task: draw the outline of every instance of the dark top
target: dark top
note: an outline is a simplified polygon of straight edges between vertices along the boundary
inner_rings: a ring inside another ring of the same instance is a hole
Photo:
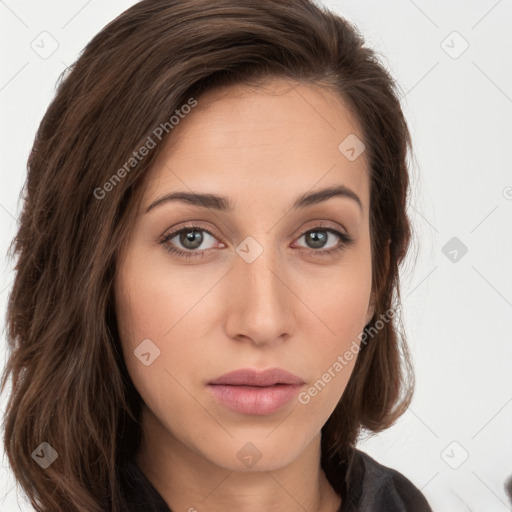
[[[333,487],[343,500],[339,512],[433,512],[426,499],[418,488],[402,474],[395,470],[382,465],[367,454],[356,449],[349,464],[336,460],[325,469],[326,474]],[[140,469],[134,462],[130,462],[121,469],[121,480],[125,502],[122,509],[127,512],[173,512]]]

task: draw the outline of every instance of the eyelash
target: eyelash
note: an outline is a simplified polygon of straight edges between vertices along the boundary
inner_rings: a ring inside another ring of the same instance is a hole
[[[210,231],[198,225],[189,225],[168,234],[162,235],[158,240],[160,244],[164,245],[164,249],[170,253],[180,258],[190,259],[191,258],[203,258],[209,249],[198,251],[186,251],[179,249],[168,243],[174,237],[184,232],[197,231],[205,232],[214,238],[217,238]],[[336,247],[326,250],[305,249],[307,256],[331,256],[339,253],[353,243],[354,239],[349,235],[332,228],[325,226],[319,225],[307,230],[298,237],[299,238],[313,231],[325,231],[336,235],[340,240],[340,244]]]

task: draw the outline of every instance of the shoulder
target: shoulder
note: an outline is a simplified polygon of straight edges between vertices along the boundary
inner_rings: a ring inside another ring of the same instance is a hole
[[[384,466],[366,453],[355,449],[346,477],[346,494],[347,498],[346,507],[342,507],[341,512],[433,512],[422,492],[406,477],[395,469]]]

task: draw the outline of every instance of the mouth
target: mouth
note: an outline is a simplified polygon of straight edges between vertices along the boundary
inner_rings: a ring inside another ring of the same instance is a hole
[[[208,383],[209,390],[220,403],[229,409],[239,413],[251,415],[267,415],[277,412],[290,402],[297,394],[299,390],[305,383],[302,379],[282,369],[276,368],[260,372],[250,369],[243,369],[228,373]]]

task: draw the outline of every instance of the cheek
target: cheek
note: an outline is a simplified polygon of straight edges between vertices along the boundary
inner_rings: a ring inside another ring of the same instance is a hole
[[[151,261],[134,251],[119,270],[115,285],[116,311],[124,356],[129,373],[142,396],[147,389],[146,396],[156,392],[160,393],[161,388],[175,387],[179,388],[179,384],[187,386],[193,375],[200,375],[202,347],[198,346],[198,341],[204,338],[204,327],[207,322],[208,313],[204,310],[205,296],[218,280],[218,275],[210,275],[200,279],[178,268],[173,269],[167,264],[162,264],[157,257]],[[150,353],[145,362],[151,361],[147,367],[140,358],[141,353]],[[172,375],[178,379],[179,383],[173,382]]]
[[[300,331],[306,333],[304,351],[302,357],[308,357],[311,370],[309,374],[311,386],[305,390],[303,403],[325,410],[332,410],[342,396],[355,365],[359,353],[360,337],[366,323],[372,283],[370,254],[361,252],[347,260],[343,266],[331,271],[330,279],[316,279],[319,286],[315,287],[315,293],[308,293],[308,305],[313,314],[305,316],[309,319],[300,326]]]
[[[141,264],[143,258],[137,258],[132,255],[131,259],[126,259],[118,274],[115,285],[116,311],[125,363],[132,382],[148,408],[162,418],[167,418],[169,428],[179,430],[179,424],[174,425],[173,420],[166,412],[172,410],[191,410],[191,398],[184,390],[189,389],[188,375],[195,362],[194,344],[185,339],[178,339],[187,323],[186,312],[191,309],[195,293],[183,289],[183,284],[179,282],[168,272],[156,265]],[[193,332],[186,333],[193,337]]]
[[[306,297],[308,306],[317,318],[316,323],[321,319],[321,331],[326,334],[322,337],[327,352],[339,350],[357,338],[365,326],[370,299],[372,282],[370,254],[361,252],[354,253],[340,266],[330,270],[328,275],[322,276],[316,280],[316,286],[308,279],[301,288],[301,294]]]
[[[162,341],[171,339],[174,333],[180,329],[189,312],[204,292],[204,285],[196,281],[187,279],[179,269],[174,269],[162,264],[159,260],[133,256],[128,259],[120,270],[116,283],[116,307],[118,322],[124,326],[125,338],[137,343],[146,338]]]

